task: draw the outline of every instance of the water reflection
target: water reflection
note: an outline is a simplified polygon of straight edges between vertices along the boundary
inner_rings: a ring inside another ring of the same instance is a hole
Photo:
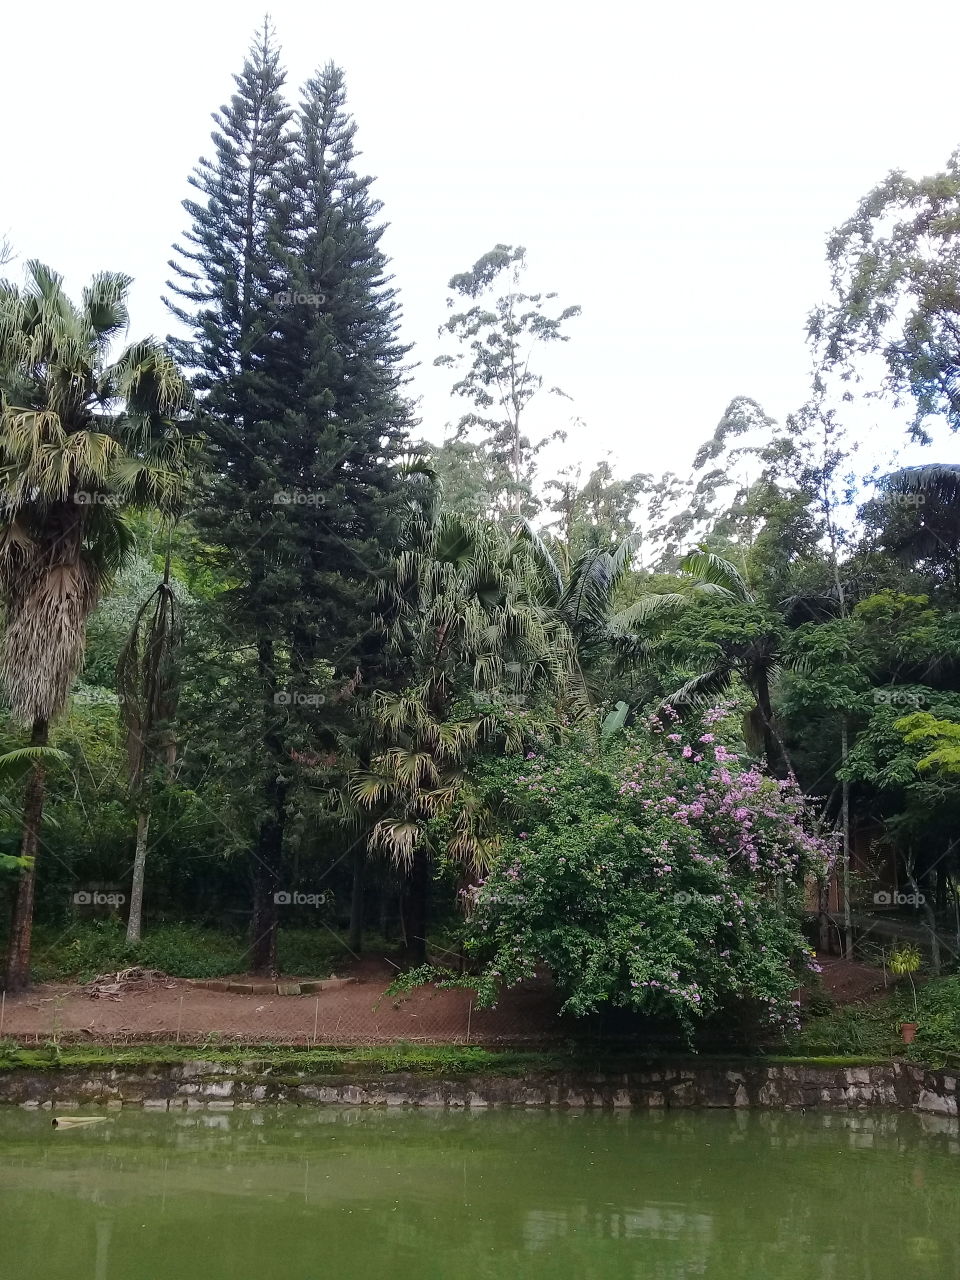
[[[50,1131],[48,1118],[18,1111],[0,1114],[1,1273],[22,1280],[201,1280],[312,1280],[313,1276],[470,1277],[607,1277],[823,1280],[960,1276],[960,1247],[951,1228],[958,1194],[956,1121],[891,1113],[573,1112],[399,1112],[293,1108],[229,1113],[112,1113],[107,1124],[61,1134]]]

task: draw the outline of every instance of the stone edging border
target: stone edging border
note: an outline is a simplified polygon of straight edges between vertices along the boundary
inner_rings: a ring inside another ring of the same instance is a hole
[[[0,1074],[0,1103],[70,1110],[83,1106],[228,1109],[274,1103],[467,1108],[507,1107],[612,1108],[754,1108],[789,1110],[895,1108],[958,1118],[957,1075],[903,1063],[851,1067],[773,1064],[665,1066],[630,1072],[533,1072],[522,1077],[488,1072],[464,1075],[372,1071],[366,1075],[290,1070],[256,1061],[227,1064],[198,1058],[171,1064],[118,1068],[15,1069]]]

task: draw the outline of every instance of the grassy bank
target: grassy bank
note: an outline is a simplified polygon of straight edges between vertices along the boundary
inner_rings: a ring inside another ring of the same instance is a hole
[[[36,1070],[99,1069],[160,1066],[198,1060],[232,1066],[240,1065],[330,1073],[359,1071],[470,1074],[489,1072],[504,1074],[557,1070],[575,1060],[564,1053],[489,1050],[472,1046],[429,1046],[404,1044],[370,1047],[321,1047],[309,1050],[281,1047],[242,1047],[163,1045],[112,1046],[108,1045],[51,1045],[29,1048],[3,1041],[0,1045],[0,1071],[23,1069]]]
[[[249,942],[244,934],[179,923],[154,925],[145,929],[142,941],[136,948],[127,945],[124,922],[115,920],[73,922],[64,929],[42,925],[35,930],[32,976],[35,983],[62,982],[87,982],[98,975],[138,964],[180,978],[206,979],[245,972],[249,965]],[[278,937],[279,962],[282,972],[321,979],[328,976],[349,957],[347,951],[326,929],[280,929]]]
[[[888,1059],[895,1056],[934,1066],[960,1065],[960,975],[931,979],[917,987],[916,1003],[909,985],[902,984],[880,999],[829,1009],[808,1018],[800,1034],[790,1042],[789,1051],[801,1054],[869,1055]],[[899,1027],[906,1022],[918,1024],[914,1042],[908,1046],[903,1043]]]
[[[134,1068],[169,1065],[194,1060],[258,1070],[286,1069],[320,1074],[402,1072],[451,1076],[485,1074],[520,1076],[568,1070],[610,1073],[714,1064],[733,1068],[765,1065],[836,1067],[881,1065],[892,1060],[890,1055],[756,1055],[664,1053],[648,1054],[638,1052],[599,1054],[574,1047],[552,1051],[497,1050],[471,1046],[401,1044],[372,1047],[322,1047],[308,1050],[280,1047],[241,1047],[166,1045],[51,1045],[27,1048],[6,1041],[0,1044],[0,1071]]]

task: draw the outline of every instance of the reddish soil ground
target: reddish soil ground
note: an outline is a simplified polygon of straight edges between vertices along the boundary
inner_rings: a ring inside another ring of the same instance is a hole
[[[558,1017],[558,999],[548,978],[537,978],[503,995],[495,1010],[476,1011],[469,991],[421,989],[399,999],[384,995],[395,968],[380,957],[365,957],[351,969],[351,983],[315,994],[283,997],[270,988],[246,994],[203,988],[186,981],[167,979],[146,990],[123,991],[118,998],[93,998],[79,986],[43,985],[5,1001],[0,1034],[27,1043],[59,1039],[72,1042],[229,1042],[286,1044],[380,1044],[400,1041],[445,1043],[528,1044],[547,1042],[565,1031]],[[829,956],[821,956],[824,986],[839,1004],[871,997],[883,989],[882,974],[874,968]],[[236,981],[249,984],[252,980],[239,975]]]
[[[884,991],[883,970],[854,961],[848,961],[841,957],[821,953],[817,956],[822,969],[822,980],[825,991],[839,1004],[847,1004],[877,996]]]
[[[186,981],[168,979],[146,990],[123,991],[118,998],[93,998],[78,986],[44,985],[6,1000],[1,1035],[28,1042],[58,1037],[66,1041],[152,1041],[196,1043],[212,1040],[304,1045],[313,1043],[368,1044],[400,1041],[487,1044],[537,1042],[553,1037],[561,1028],[557,1015],[558,1001],[549,979],[535,979],[504,995],[495,1009],[476,1011],[470,991],[421,989],[401,998],[384,995],[395,969],[385,961],[371,957],[354,966],[351,983],[318,994],[279,996],[273,988],[247,994],[203,988]],[[238,984],[256,981],[241,975]]]

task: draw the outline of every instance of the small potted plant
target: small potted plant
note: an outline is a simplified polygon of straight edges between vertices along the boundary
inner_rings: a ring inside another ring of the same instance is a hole
[[[892,973],[898,977],[907,976],[910,982],[914,1002],[915,1016],[918,1016],[918,1005],[916,987],[912,976],[921,966],[921,956],[917,947],[911,944],[903,944],[895,949],[890,955],[890,968]],[[905,1021],[899,1025],[903,1042],[908,1045],[913,1042],[917,1028],[917,1021],[909,1022]]]

